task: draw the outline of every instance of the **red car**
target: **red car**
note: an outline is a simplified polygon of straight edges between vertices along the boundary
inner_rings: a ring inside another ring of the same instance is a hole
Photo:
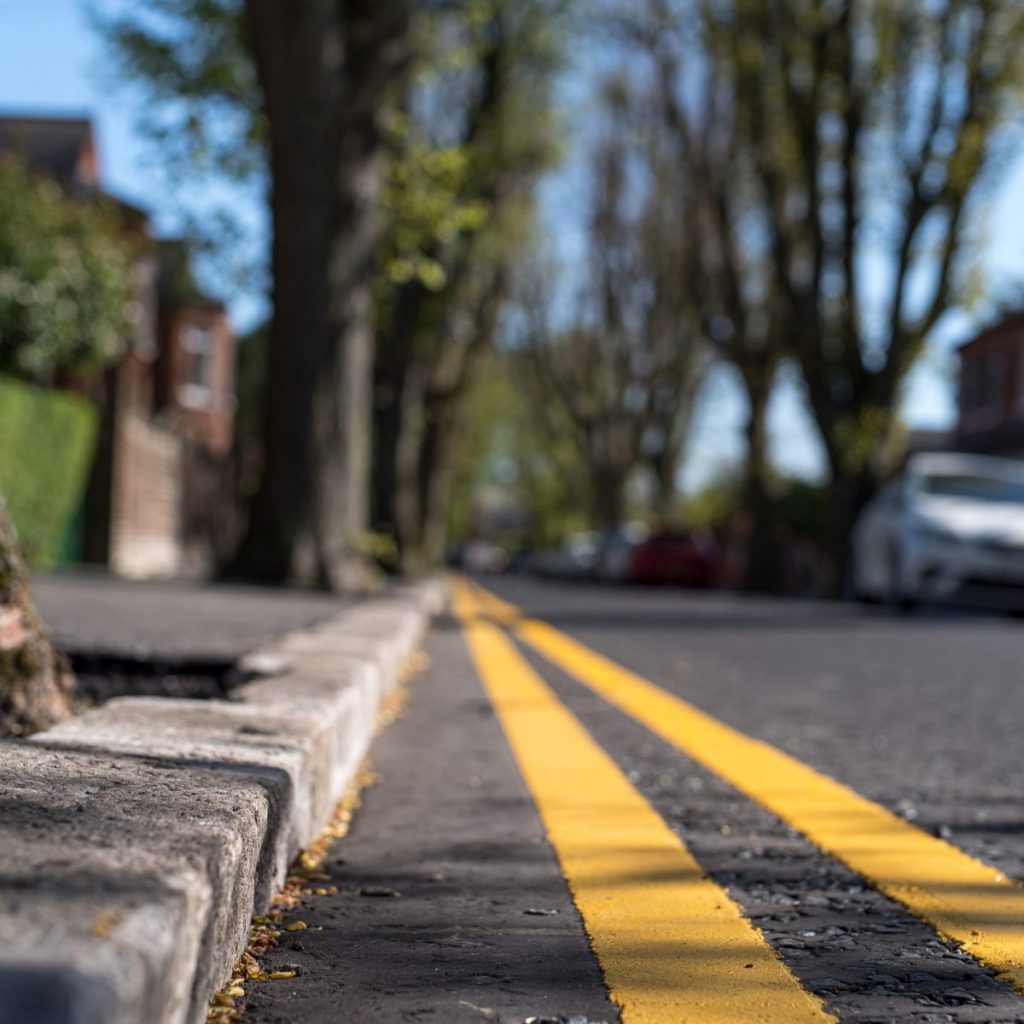
[[[717,549],[711,536],[695,535],[671,531],[664,531],[655,534],[634,546],[631,553],[629,579],[637,584],[671,584],[694,587],[709,587],[715,582],[717,569]]]

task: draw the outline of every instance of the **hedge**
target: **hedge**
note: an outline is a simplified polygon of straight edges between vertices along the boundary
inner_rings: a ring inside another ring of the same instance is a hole
[[[73,525],[85,491],[97,436],[98,415],[94,405],[74,395],[35,387],[0,375],[0,488],[30,564],[39,568],[57,564],[67,553],[67,536]]]

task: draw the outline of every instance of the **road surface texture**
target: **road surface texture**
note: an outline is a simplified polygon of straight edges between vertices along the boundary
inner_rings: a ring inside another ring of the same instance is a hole
[[[291,911],[308,929],[286,935],[267,966],[300,973],[250,987],[246,1022],[343,1022],[586,1020],[643,1024],[824,1021],[934,1024],[1024,1022],[1024,838],[1020,736],[1024,733],[1024,626],[1010,619],[946,611],[907,617],[841,605],[557,583],[510,577],[480,580],[497,602],[475,587],[457,587],[456,618],[442,620],[429,643],[430,668],[413,683],[408,710],[377,742],[372,760],[381,780],[367,794],[349,835],[334,845],[325,868],[338,892]]]

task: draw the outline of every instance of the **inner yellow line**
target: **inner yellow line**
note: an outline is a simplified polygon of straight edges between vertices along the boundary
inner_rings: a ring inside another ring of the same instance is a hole
[[[946,842],[928,834],[879,805],[768,744],[745,735],[541,621],[522,617],[517,608],[480,589],[488,614],[508,625],[529,646],[688,756],[696,760],[805,835],[809,840],[868,880],[875,888],[912,911],[1024,994],[1024,886]]]
[[[619,769],[553,694],[500,629],[480,617],[480,607],[468,585],[456,581],[452,600],[476,669],[492,703],[554,849],[604,975],[611,1000],[620,1007],[623,1024],[822,1024],[835,1021],[799,984],[761,935],[722,889],[706,877],[685,846],[623,776]]]

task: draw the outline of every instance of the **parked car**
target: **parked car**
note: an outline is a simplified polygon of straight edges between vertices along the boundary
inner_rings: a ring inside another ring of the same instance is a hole
[[[559,547],[544,553],[537,561],[536,568],[541,575],[570,579],[590,579],[596,575],[601,549],[600,533],[587,531],[573,534],[565,538]]]
[[[888,600],[908,608],[922,599],[951,599],[972,583],[1018,591],[1024,600],[1024,463],[991,457],[948,453],[914,455],[903,473],[879,492],[863,511],[853,534],[852,581],[856,595],[868,599]]]
[[[491,542],[483,540],[470,540],[464,546],[461,553],[461,564],[467,571],[475,573],[500,573],[505,571],[508,565],[508,556],[502,548]]]
[[[615,530],[602,534],[601,548],[596,571],[597,577],[602,580],[621,583],[630,581],[633,552],[637,546],[645,541],[649,535],[649,531],[645,524],[638,522],[631,522]]]
[[[696,587],[708,587],[715,581],[717,570],[717,547],[712,537],[703,533],[690,534],[683,532],[666,530],[657,532],[634,546],[630,556],[629,579],[637,584],[672,584]]]

